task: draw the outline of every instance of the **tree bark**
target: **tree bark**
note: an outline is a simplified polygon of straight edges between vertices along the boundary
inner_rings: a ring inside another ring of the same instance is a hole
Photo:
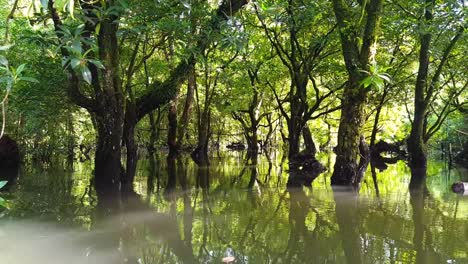
[[[176,100],[172,100],[169,106],[168,113],[168,128],[167,141],[169,149],[169,156],[175,158],[178,154],[179,151],[176,140],[177,140],[177,126],[178,122],[177,117],[177,102]]]
[[[312,136],[310,129],[307,125],[305,125],[302,131],[303,138],[304,140],[305,148],[303,152],[306,154],[309,154],[315,156],[317,150],[314,142]]]
[[[424,133],[426,109],[425,98],[425,91],[427,86],[427,82],[429,66],[430,46],[432,35],[429,31],[426,31],[420,35],[420,42],[421,44],[419,56],[419,68],[415,87],[414,108],[414,114],[410,136],[408,142],[408,149],[410,162],[410,166],[414,168],[426,168],[427,164],[426,152],[423,140]],[[433,0],[426,0],[426,7],[424,19],[425,23],[429,23],[433,18]]]
[[[196,87],[196,76],[195,65],[192,66],[192,71],[189,73],[187,87],[187,93],[184,107],[177,133],[177,145],[179,150],[183,147],[185,138],[187,134],[187,130],[190,120],[194,100],[194,96]]]
[[[366,22],[364,30],[351,26],[348,21],[351,16],[351,8],[344,0],[332,0],[333,6],[340,31],[340,36],[342,47],[343,55],[348,73],[348,82],[344,89],[344,93],[342,103],[342,109],[338,133],[338,144],[335,150],[337,156],[331,180],[332,185],[351,185],[356,183],[359,168],[358,164],[360,136],[362,127],[364,122],[364,111],[363,107],[367,97],[367,90],[360,85],[361,81],[367,76],[362,73],[368,70],[371,57],[375,55],[372,47],[375,43],[380,22],[382,5],[383,0],[371,0],[366,6]],[[360,46],[357,36],[362,36],[362,43]]]

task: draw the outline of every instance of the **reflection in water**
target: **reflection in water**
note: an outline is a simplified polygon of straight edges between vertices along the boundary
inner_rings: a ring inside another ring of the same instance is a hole
[[[363,180],[376,184],[363,184],[358,193],[332,190],[325,179],[330,173],[321,174],[311,185],[306,181],[318,175],[300,175],[287,172],[287,162],[274,158],[246,164],[241,158],[228,156],[211,161],[209,166],[198,166],[185,157],[160,162],[156,156],[143,163],[136,179],[135,192],[119,194],[89,189],[90,168],[77,166],[78,173],[70,175],[61,170],[53,171],[25,170],[6,196],[10,201],[10,209],[0,221],[0,251],[2,262],[14,264],[35,263],[100,263],[105,264],[126,263],[219,263],[227,256],[233,256],[240,263],[468,263],[468,199],[452,194],[448,187],[452,181],[464,176],[453,170],[450,182],[445,180],[443,166],[429,167],[424,185],[413,185],[409,190],[410,172],[403,163],[391,165],[383,173],[371,169]]]
[[[358,195],[355,192],[346,190],[333,190],[335,203],[336,220],[339,227],[339,235],[341,239],[341,243],[347,263],[363,263],[362,249],[360,232],[359,228],[363,221],[360,216],[360,212]]]

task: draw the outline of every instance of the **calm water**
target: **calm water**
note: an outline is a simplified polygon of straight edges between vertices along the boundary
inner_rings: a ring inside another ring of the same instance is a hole
[[[262,158],[258,166],[246,165],[241,158],[233,156],[213,159],[210,168],[198,168],[187,157],[168,164],[162,156],[141,162],[135,185],[135,192],[117,200],[109,200],[97,195],[89,186],[90,164],[76,164],[73,172],[57,169],[22,168],[16,183],[0,195],[9,200],[9,209],[4,211],[0,219],[0,263],[16,264],[43,263],[50,264],[81,263],[221,263],[235,258],[236,263],[468,263],[468,198],[450,193],[449,185],[459,179],[468,180],[467,172],[455,169],[449,170],[442,163],[432,162],[428,171],[427,189],[409,192],[409,171],[403,162],[391,166],[383,172],[377,171],[375,184],[369,168],[358,195],[329,188],[329,172],[324,173],[313,182],[312,188],[288,188],[287,164],[281,161],[281,157]],[[323,163],[329,165],[329,160],[324,156]]]

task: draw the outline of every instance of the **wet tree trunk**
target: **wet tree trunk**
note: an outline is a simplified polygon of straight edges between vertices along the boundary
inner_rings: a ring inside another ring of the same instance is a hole
[[[303,152],[303,153],[308,154],[315,156],[315,155],[317,151],[316,146],[313,140],[312,135],[310,131],[310,128],[306,125],[305,125],[302,131],[302,133],[304,141],[305,148]]]
[[[160,130],[159,126],[161,117],[161,112],[159,108],[158,107],[158,111],[156,119],[155,120],[154,113],[154,112],[149,113],[150,131],[150,135],[149,142],[147,148],[150,155],[154,153],[156,150],[155,146],[157,141],[159,138]]]
[[[189,73],[188,77],[187,92],[185,103],[179,126],[177,132],[177,146],[179,150],[183,147],[185,138],[187,134],[187,130],[190,120],[194,100],[194,96],[196,88],[196,76],[195,65],[192,65],[192,69]]]
[[[414,110],[414,114],[411,131],[408,141],[408,149],[410,161],[410,166],[415,169],[421,169],[427,167],[426,143],[440,127],[447,113],[439,113],[437,120],[433,125],[429,126],[427,117],[430,106],[439,84],[440,77],[443,69],[448,60],[455,45],[464,33],[464,27],[459,27],[456,33],[445,48],[437,66],[433,71],[434,72],[430,81],[428,78],[430,70],[431,58],[432,54],[431,49],[432,32],[428,29],[433,27],[433,12],[435,1],[430,0],[426,0],[424,18],[422,22],[423,30],[420,31],[420,41],[421,45],[420,49],[418,74],[415,87]],[[452,103],[449,100],[446,104]],[[455,94],[452,94],[455,98]]]
[[[354,9],[345,2],[341,0],[333,0],[333,7],[340,31],[340,36],[343,54],[348,75],[348,81],[344,89],[344,94],[342,102],[341,116],[338,133],[338,144],[335,150],[337,156],[331,180],[332,185],[354,185],[357,179],[359,166],[358,167],[359,147],[361,130],[364,120],[364,105],[367,95],[367,90],[361,87],[360,83],[366,76],[362,71],[368,71],[368,67],[376,51],[372,48],[375,44],[379,27],[383,0],[370,0],[365,7],[366,13],[366,23],[364,29],[354,27],[349,25],[347,21],[352,15]],[[358,40],[357,36],[362,36],[362,45]]]
[[[99,57],[105,66],[100,77],[101,79],[102,93],[98,94],[99,111],[96,114],[96,119],[98,131],[98,135],[95,162],[95,176],[96,186],[109,186],[117,184],[121,174],[121,144],[123,132],[123,123],[124,119],[122,106],[123,104],[123,99],[119,73],[119,57],[117,35],[118,25],[115,21],[115,17],[104,19],[101,23],[100,32],[98,36]]]
[[[208,164],[208,147],[210,132],[210,110],[205,109],[202,113],[199,119],[198,130],[198,141],[196,149],[192,153],[192,159],[199,164]]]
[[[74,159],[75,155],[75,151],[74,151],[76,146],[75,142],[74,127],[73,121],[73,117],[71,113],[68,113],[67,118],[67,131],[68,135],[67,144],[67,164],[69,168],[73,168]]]
[[[370,148],[371,148],[375,145],[376,137],[378,132],[378,128],[379,124],[381,111],[384,105],[388,92],[388,88],[387,90],[386,86],[381,99],[379,102],[379,104],[376,109],[376,114],[375,114],[373,126],[371,134],[370,143]]]
[[[137,146],[135,142],[135,128],[137,123],[136,114],[135,104],[127,99],[126,107],[123,137],[123,140],[126,147],[126,169],[121,179],[122,188],[129,190],[131,190],[132,185],[136,170],[138,158],[138,150]]]
[[[345,89],[345,97],[342,106],[342,111],[338,133],[338,145],[335,150],[336,156],[337,154],[331,181],[332,185],[349,185],[354,184],[358,174],[359,141],[362,126],[364,119],[363,107],[364,103],[362,99],[366,97],[366,92],[360,89],[358,82],[350,82],[349,86],[355,86]]]
[[[410,136],[408,142],[408,149],[411,168],[426,168],[427,164],[426,152],[423,140],[424,134],[424,126],[426,111],[427,111],[425,101],[425,91],[427,86],[427,82],[429,66],[429,58],[430,46],[432,35],[429,30],[420,35],[420,42],[421,44],[419,58],[419,68],[415,87],[414,108],[414,114]],[[433,4],[431,0],[427,0],[425,14],[424,18],[425,22],[429,22],[432,20],[433,16],[432,12]]]
[[[174,158],[178,155],[179,151],[176,140],[177,140],[177,126],[178,122],[177,117],[177,102],[176,100],[172,100],[169,106],[168,113],[168,125],[167,142],[169,149],[169,156]]]

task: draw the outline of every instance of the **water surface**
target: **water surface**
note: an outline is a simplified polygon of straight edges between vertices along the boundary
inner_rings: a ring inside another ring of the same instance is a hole
[[[168,163],[163,156],[141,161],[135,183],[135,192],[124,195],[119,199],[110,199],[97,194],[90,186],[90,164],[76,164],[73,173],[63,168],[43,169],[28,166],[20,170],[18,179],[3,196],[9,200],[9,209],[4,211],[0,221],[0,263],[20,264],[37,263],[210,263],[222,263],[223,258],[234,257],[237,263],[468,263],[468,198],[450,193],[449,185],[456,180],[468,180],[466,171],[454,168],[449,170],[443,163],[430,162],[427,184],[417,191],[409,191],[410,172],[403,162],[391,166],[383,172],[376,171],[374,182],[370,168],[358,193],[343,192],[329,188],[329,172],[322,174],[308,187],[293,188],[288,185],[291,176],[280,156],[262,157],[257,166],[249,165],[238,155],[226,155],[220,158],[213,158],[209,167],[198,167],[186,157]],[[329,159],[325,156],[322,163],[329,165]]]

